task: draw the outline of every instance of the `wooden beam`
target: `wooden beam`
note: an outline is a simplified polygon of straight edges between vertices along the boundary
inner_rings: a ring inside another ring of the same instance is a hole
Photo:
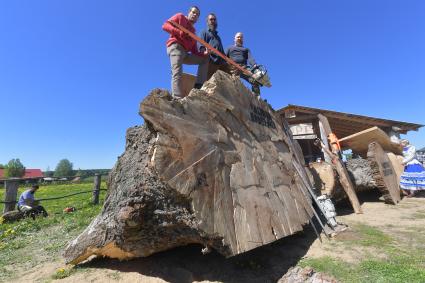
[[[317,120],[317,115],[301,115],[303,116],[299,116],[291,118],[285,118],[289,125],[291,125],[301,123],[311,123]]]
[[[369,149],[369,144],[374,141],[378,141],[385,151],[392,152],[400,156],[402,153],[400,145],[392,143],[388,135],[378,127],[373,127],[357,133],[343,138],[339,140],[342,147],[346,148],[350,148],[356,153],[366,157],[367,153]]]
[[[355,212],[359,214],[362,213],[361,207],[352,183],[344,164],[340,158],[336,155],[332,153],[329,149],[325,147],[324,149],[334,162],[333,163],[337,172],[342,186],[350,201]],[[319,121],[322,123],[324,129],[327,137],[332,133],[328,120],[324,115],[318,114]]]
[[[400,128],[401,132],[413,130],[417,131],[419,128],[425,126],[418,124],[405,122],[392,120],[378,118],[359,115],[348,113],[334,111],[315,108],[293,105],[292,104],[282,110],[290,110],[301,113],[316,114],[321,114],[327,117],[328,119],[333,118],[340,120],[357,121],[363,124],[374,126],[389,127],[396,126]]]

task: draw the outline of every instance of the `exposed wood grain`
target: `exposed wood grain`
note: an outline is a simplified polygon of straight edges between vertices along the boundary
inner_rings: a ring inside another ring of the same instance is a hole
[[[387,155],[393,167],[394,171],[396,175],[397,181],[400,182],[400,178],[401,176],[404,171],[404,166],[402,162],[403,160],[403,156],[394,154],[395,153],[390,152],[386,152]]]
[[[393,204],[397,204],[400,200],[400,193],[399,182],[397,178],[397,175],[388,156],[382,147],[378,142],[373,142],[369,144],[369,149],[367,153],[367,156],[374,174],[374,178],[376,182],[378,188],[381,192],[383,196],[386,203]]]

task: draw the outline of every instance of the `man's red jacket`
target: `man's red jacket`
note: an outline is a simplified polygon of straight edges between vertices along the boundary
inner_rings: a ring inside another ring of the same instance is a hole
[[[166,45],[167,47],[176,42],[183,46],[185,50],[194,54],[204,57],[204,54],[198,51],[197,42],[189,36],[183,32],[176,28],[171,25],[168,21],[172,21],[177,23],[181,25],[193,33],[195,33],[195,29],[192,24],[182,13],[178,13],[173,16],[167,21],[163,24],[162,29],[170,34],[170,38],[167,40]]]

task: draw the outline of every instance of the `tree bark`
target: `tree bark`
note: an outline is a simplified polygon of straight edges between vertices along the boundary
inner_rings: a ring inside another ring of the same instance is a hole
[[[374,190],[377,188],[377,184],[374,178],[374,172],[371,167],[370,163],[367,159],[359,158],[355,158],[353,159],[349,159],[346,163],[346,167],[349,174],[353,183],[354,183],[356,192],[360,192],[365,191]]]

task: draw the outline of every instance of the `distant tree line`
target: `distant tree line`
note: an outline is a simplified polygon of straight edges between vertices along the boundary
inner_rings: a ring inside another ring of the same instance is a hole
[[[77,176],[81,178],[82,179],[93,176],[97,173],[100,174],[104,175],[109,173],[110,169],[92,169],[84,170],[80,169],[76,170],[73,169],[73,163],[71,162],[67,159],[64,159],[60,160],[56,167],[54,171],[47,171],[42,173],[46,177],[72,177]]]
[[[109,174],[110,170],[111,169],[80,169],[76,170],[72,170],[70,174],[68,175],[57,175],[56,176],[55,171],[43,171],[43,175],[46,177],[74,177],[78,176],[82,178],[82,179],[93,176],[96,174],[106,175]]]
[[[93,176],[96,174],[106,175],[110,173],[110,169],[89,169],[85,170],[81,169],[75,170],[73,168],[73,163],[66,159],[61,159],[58,163],[54,171],[49,170],[49,168],[43,172],[44,177],[71,177],[78,176],[82,179]],[[4,178],[10,178],[15,177],[19,178],[24,176],[25,172],[25,167],[18,158],[14,159],[11,159],[6,165],[0,164],[0,169],[4,169]]]

